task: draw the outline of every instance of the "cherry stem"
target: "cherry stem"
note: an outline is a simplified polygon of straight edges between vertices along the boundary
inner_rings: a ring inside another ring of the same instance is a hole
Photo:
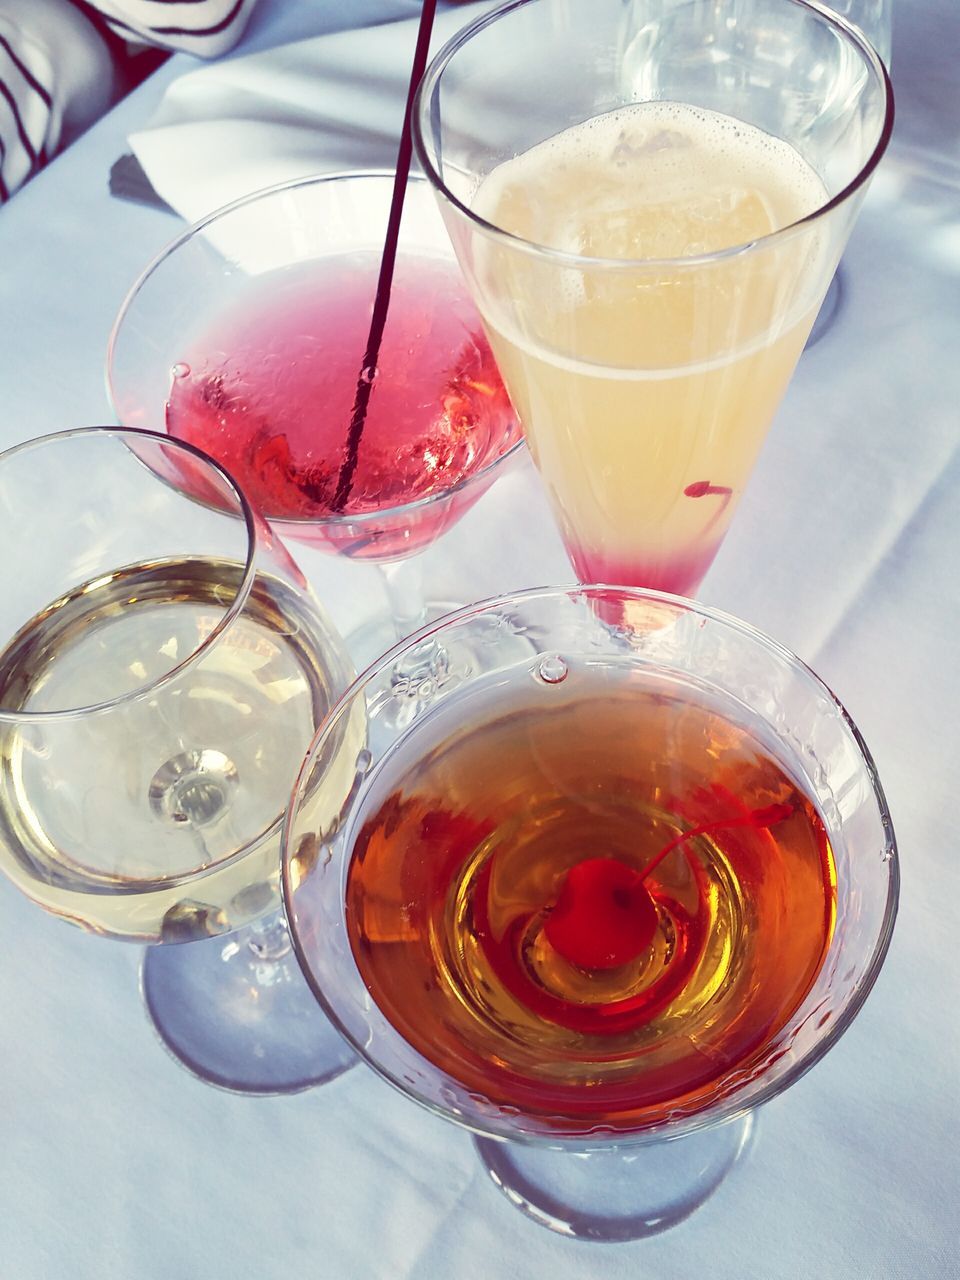
[[[414,96],[426,66],[437,0],[423,0],[416,45],[409,84],[398,152],[393,190],[369,333],[357,385],[346,445],[346,454],[339,473],[332,509],[336,513],[342,512],[350,494],[358,461],[358,455],[388,312],[402,214],[412,154],[411,120]]]
[[[789,817],[793,812],[793,806],[788,803],[778,803],[756,809],[740,817],[735,818],[721,819],[692,828],[668,842],[643,869],[637,873],[638,880],[644,881],[658,865],[674,850],[690,839],[709,834],[717,830],[740,826],[748,826],[758,829],[765,829]]]
[[[673,851],[691,839],[721,829],[740,826],[762,829],[784,820],[793,813],[793,805],[778,803],[698,826],[669,841],[639,873],[618,860],[604,857],[583,860],[570,868],[564,878],[560,893],[548,915],[544,926],[548,943],[566,960],[583,968],[603,970],[620,966],[634,958],[650,944],[657,927],[657,914],[651,893],[643,884],[644,879]]]

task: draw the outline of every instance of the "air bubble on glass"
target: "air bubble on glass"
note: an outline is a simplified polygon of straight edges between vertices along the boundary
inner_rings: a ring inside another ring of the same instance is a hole
[[[550,655],[541,659],[536,670],[536,674],[545,684],[559,684],[567,677],[569,670],[564,660],[558,655]]]

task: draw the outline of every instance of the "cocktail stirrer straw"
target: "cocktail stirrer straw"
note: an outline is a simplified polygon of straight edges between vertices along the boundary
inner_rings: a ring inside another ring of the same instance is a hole
[[[377,372],[377,363],[388,311],[400,226],[412,152],[411,120],[414,95],[425,70],[436,7],[436,0],[423,0],[397,158],[395,179],[370,328],[358,381],[347,438],[346,455],[341,466],[332,507],[334,512],[341,512],[350,494],[358,459],[358,452],[370,397]]]

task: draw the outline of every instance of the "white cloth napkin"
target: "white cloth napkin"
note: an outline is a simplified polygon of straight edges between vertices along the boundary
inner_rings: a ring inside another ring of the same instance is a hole
[[[349,169],[394,167],[418,24],[416,17],[397,20],[398,14],[410,13],[410,4],[391,0],[366,5],[370,23],[359,38],[357,29],[329,32],[232,59],[183,75],[170,86],[148,126],[130,136],[131,146],[157,193],[189,221],[194,221],[234,199],[279,182],[311,174]],[[479,4],[457,5],[438,12],[433,29],[433,51],[492,3]],[[333,25],[334,16],[318,14],[318,25]]]

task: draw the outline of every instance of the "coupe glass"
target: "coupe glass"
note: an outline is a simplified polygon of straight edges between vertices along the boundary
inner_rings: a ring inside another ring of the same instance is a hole
[[[472,661],[399,693],[391,679],[394,652],[364,674],[331,713],[305,761],[284,823],[283,891],[294,947],[319,1002],[371,1067],[415,1101],[473,1131],[480,1158],[513,1204],[559,1233],[596,1239],[629,1239],[660,1231],[686,1216],[708,1197],[745,1148],[754,1112],[817,1062],[850,1024],[876,979],[893,930],[899,874],[891,822],[873,763],[853,722],[831,692],[794,656],[741,621],[675,597],[625,588],[583,587],[526,592],[466,609],[439,624],[434,635]],[[345,724],[366,723],[366,748],[353,786],[333,828],[315,798]],[[397,699],[415,702],[416,715],[397,716]]]
[[[284,547],[220,466],[194,448],[149,432],[90,427],[36,439],[0,454],[0,518],[4,531],[0,609],[0,865],[15,885],[43,907],[91,932],[150,945],[142,974],[146,1003],[164,1041],[200,1075],[222,1085],[256,1091],[304,1087],[340,1070],[354,1059],[318,1010],[291,956],[285,925],[278,915],[280,826],[291,781],[320,722],[352,674],[340,640]],[[333,814],[354,770],[337,759],[326,781]]]
[[[415,145],[424,170],[437,191],[446,223],[553,506],[572,563],[580,580],[628,583],[691,595],[716,555],[824,296],[892,127],[892,96],[884,65],[856,29],[804,0],[745,0],[734,7],[711,0],[602,0],[576,6],[561,0],[516,0],[471,23],[440,51],[421,83],[414,119]]]
[[[191,227],[160,254],[133,286],[112,329],[107,360],[107,389],[118,420],[126,425],[169,431],[204,448],[226,466],[281,536],[380,567],[390,613],[350,640],[351,651],[372,658],[451,604],[424,601],[418,552],[423,551],[474,504],[522,447],[521,435],[427,182],[415,175],[407,183],[390,307],[378,368],[365,371],[373,386],[353,489],[340,513],[332,510],[363,360],[394,184],[392,172],[352,172],[296,180],[241,199]]]

